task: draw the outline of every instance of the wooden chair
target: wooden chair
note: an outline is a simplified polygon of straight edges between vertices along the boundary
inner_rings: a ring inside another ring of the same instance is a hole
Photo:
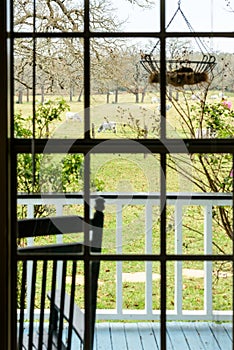
[[[20,287],[18,300],[19,310],[18,337],[18,349],[71,349],[72,338],[75,333],[80,341],[81,347],[84,342],[85,332],[84,312],[75,302],[76,279],[77,263],[84,260],[83,254],[85,247],[84,241],[77,243],[53,244],[42,246],[33,246],[18,249],[18,278]],[[61,216],[63,217],[39,218],[18,220],[18,238],[45,236],[49,236],[70,233],[84,232],[84,218],[77,216]],[[89,224],[92,232],[92,236],[90,240],[90,249],[91,253],[100,253],[101,251],[104,216],[103,212],[104,208],[104,199],[99,197],[96,202],[94,215]],[[88,331],[90,335],[90,343],[92,348],[94,340],[97,292],[100,261],[91,261],[89,273],[90,277],[91,311],[90,318],[91,322]],[[72,264],[71,286],[68,294],[66,281],[67,277],[67,264],[69,260]],[[46,322],[46,300],[50,302],[49,315],[49,322]],[[25,314],[25,306],[26,298],[30,305],[28,314]],[[52,276],[50,280],[50,289],[48,292],[48,273],[52,271]],[[40,305],[37,305],[38,317],[35,316],[35,302],[39,300]],[[58,264],[62,265],[60,272],[60,280],[58,277]],[[41,269],[41,277],[38,282],[38,270]],[[67,333],[66,337],[64,336],[65,328]],[[70,255],[66,259],[66,253]],[[38,299],[38,288],[40,295]]]

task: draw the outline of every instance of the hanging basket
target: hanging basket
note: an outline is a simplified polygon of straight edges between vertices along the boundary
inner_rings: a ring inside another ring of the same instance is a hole
[[[216,60],[214,56],[206,54],[208,55],[203,55],[202,59],[197,61],[189,60],[168,60],[167,63],[166,80],[167,84],[171,85],[175,87],[184,87],[184,85],[194,85],[209,82],[209,75],[212,74],[213,69],[216,63],[215,62]],[[150,54],[145,54],[140,61],[142,65],[149,74],[149,81],[151,84],[160,82],[160,60],[154,60]]]
[[[184,87],[184,85],[195,85],[208,82],[214,68],[216,59],[213,55],[209,54],[204,44],[200,39],[195,36],[195,40],[199,48],[202,55],[201,60],[190,60],[187,55],[185,56],[186,51],[182,52],[180,58],[176,60],[167,60],[166,67],[166,83],[175,87]],[[159,83],[161,79],[160,68],[160,61],[155,59],[153,55],[154,50],[158,47],[159,40],[148,55],[141,52],[141,58],[140,62],[145,69],[149,74],[149,83]],[[178,14],[180,14],[185,22],[188,28],[191,32],[195,33],[191,25],[184,14],[181,8],[181,0],[178,0],[178,6],[175,12],[166,28],[167,30],[170,25]],[[202,50],[202,46],[206,50],[204,51]]]

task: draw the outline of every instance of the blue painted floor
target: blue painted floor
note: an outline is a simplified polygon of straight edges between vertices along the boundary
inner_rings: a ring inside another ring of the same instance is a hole
[[[226,323],[196,322],[167,322],[167,345],[166,349],[161,349],[160,344],[160,324],[151,322],[141,323],[115,323],[97,323],[96,328],[95,346],[93,350],[233,350],[232,331],[232,323]]]
[[[162,349],[160,346],[160,322],[141,322],[137,323],[119,322],[97,322],[96,325],[95,337],[93,350],[233,350],[232,331],[232,323],[228,322],[221,323],[209,322],[167,322],[167,333],[166,335],[167,343],[166,349]],[[77,336],[73,333],[72,346],[71,350],[80,350],[80,342]],[[25,342],[26,345],[28,341],[28,328],[26,327],[24,332]],[[66,329],[64,332],[64,341],[66,338]],[[27,346],[22,348],[27,350]]]

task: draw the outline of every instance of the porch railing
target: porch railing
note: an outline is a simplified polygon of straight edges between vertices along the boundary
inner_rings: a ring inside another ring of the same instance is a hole
[[[232,207],[232,195],[219,193],[167,193],[167,205],[174,206],[174,244],[175,250],[174,254],[182,254],[183,236],[182,238],[183,216],[183,207],[189,205],[203,207],[204,213],[203,219],[204,235],[204,251],[199,253],[204,255],[204,308],[201,310],[183,310],[183,292],[182,261],[175,261],[174,290],[174,310],[167,310],[167,316],[168,320],[215,320],[220,321],[232,319],[232,310],[214,310],[212,296],[212,261],[205,261],[205,255],[212,254],[213,235],[212,234],[212,206],[219,206]],[[158,320],[160,317],[160,310],[153,310],[152,285],[152,261],[145,262],[145,309],[141,310],[124,310],[122,306],[123,302],[123,276],[122,261],[116,261],[116,297],[116,309],[97,309],[97,319],[114,320]],[[97,194],[105,198],[105,206],[114,205],[116,209],[116,252],[121,254],[122,230],[122,208],[130,203],[132,205],[145,205],[145,249],[148,254],[152,253],[152,207],[160,205],[160,197],[158,193],[144,194],[102,193]],[[52,205],[55,207],[56,215],[63,215],[63,211],[64,205],[83,205],[83,199],[81,194],[41,195],[29,196],[31,195],[18,194],[18,205],[24,205],[27,209],[27,217],[32,218],[34,214],[34,206],[39,205]],[[34,245],[33,239],[28,239],[27,245]],[[62,238],[58,235],[57,242],[62,244]],[[36,316],[39,310],[34,310]],[[91,195],[91,207],[93,200]],[[26,314],[30,310],[25,310]],[[105,235],[105,226],[104,228],[104,237]],[[30,278],[30,272],[27,277]],[[30,299],[30,290],[28,294]]]

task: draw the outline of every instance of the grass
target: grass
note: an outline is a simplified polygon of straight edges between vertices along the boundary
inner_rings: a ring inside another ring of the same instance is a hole
[[[212,277],[212,290],[213,308],[216,310],[230,310],[232,307],[232,268],[231,264],[227,262],[218,261],[212,263],[213,274]],[[102,261],[101,265],[99,281],[98,302],[98,309],[112,309],[116,308],[116,261]],[[183,252],[185,255],[190,254],[200,254],[204,249],[204,238],[202,234],[203,225],[202,208],[193,206],[187,208],[184,219],[191,223],[193,214],[192,224],[196,227],[196,232],[187,228],[183,229]],[[202,310],[204,306],[204,296],[205,282],[204,278],[199,277],[183,275],[183,310]],[[141,310],[145,308],[145,282],[140,282],[136,280],[135,282],[127,281],[123,282],[122,288],[123,298],[123,309],[134,310]],[[135,231],[123,221],[123,242],[122,251],[129,254],[136,253],[143,254],[145,250],[145,240],[144,225],[134,225]],[[175,291],[174,287],[175,279],[175,262],[167,262],[167,306],[168,310],[173,310],[175,306],[175,301],[174,297]],[[113,217],[111,230],[107,222],[104,232],[103,254],[110,253],[116,253],[115,228]],[[126,261],[122,262],[122,272],[132,274],[145,271],[145,262],[137,261]],[[157,311],[160,307],[160,278],[153,279],[152,292],[153,309]],[[152,249],[154,254],[159,254],[160,250],[159,227],[159,220],[157,219],[154,224],[153,231],[153,239]],[[169,227],[167,234],[167,253],[174,253],[174,243],[175,239],[174,227]],[[217,235],[218,230],[214,227],[216,243],[227,247],[231,250],[232,242],[223,234]],[[193,261],[183,261],[183,269],[196,270],[204,270],[204,263]],[[82,306],[84,301],[84,288],[81,282],[76,286],[76,302]],[[37,281],[37,294],[39,299],[40,291],[41,279],[40,275],[42,268],[39,263]],[[152,262],[152,274],[160,274],[160,262]],[[83,262],[79,260],[78,265],[77,275],[83,275]],[[48,272],[47,288],[50,290],[51,280],[51,272]],[[75,241],[81,238],[74,235],[64,241]],[[136,208],[130,207],[128,212],[137,216]],[[67,269],[67,276],[71,276],[71,262]],[[72,282],[67,278],[67,289],[68,293]],[[48,241],[48,237],[44,237],[44,244],[53,243]],[[138,210],[142,210],[141,206]],[[127,214],[128,221],[130,219]]]
[[[160,187],[160,168],[158,158],[150,154],[145,157],[142,150],[141,154],[99,154],[91,155],[91,174],[104,183],[104,192],[158,192]],[[106,119],[119,122],[117,135],[109,132],[97,135],[102,138],[137,137],[130,128],[123,128],[122,124],[127,123],[130,113],[140,120],[141,126],[148,122],[153,128],[152,115],[156,118],[155,110],[156,106],[150,103],[152,94],[148,94],[144,104],[136,105],[134,99],[130,100],[129,95],[120,94],[118,104],[105,104],[105,96],[99,95],[91,97],[91,120],[95,125],[96,136],[98,125]],[[123,223],[123,239],[122,252],[131,254],[136,253],[143,254],[145,250],[144,206],[129,204],[123,207],[122,215]],[[183,254],[200,254],[204,249],[204,219],[202,206],[184,206],[183,221]],[[232,275],[226,272],[232,272],[232,268],[228,262],[224,263],[220,262],[213,262],[213,307],[217,310],[228,310],[232,308]],[[98,299],[98,308],[116,308],[116,303],[116,262],[106,262],[102,261],[101,266]],[[203,309],[204,299],[204,278],[185,277],[183,279],[183,308],[189,310],[196,310]],[[145,283],[139,282],[123,282],[123,308],[140,310],[145,308]],[[114,204],[106,208],[103,248],[103,253],[116,253],[116,209]],[[61,122],[53,124],[53,137],[70,138],[82,137],[83,129],[83,123],[72,121],[66,122],[64,112]],[[222,247],[227,255],[232,253],[232,242],[213,219],[213,239],[214,245],[213,254],[221,254],[217,247]],[[175,246],[174,207],[167,206],[167,254],[175,253]],[[167,262],[167,308],[172,311],[175,305],[174,290],[175,267],[174,262]],[[155,205],[153,209],[152,250],[154,254],[160,254],[160,221],[159,208]],[[177,191],[184,192],[192,188],[187,186],[178,174],[168,169],[167,192]],[[140,272],[145,271],[145,263],[138,261],[123,262],[123,272]],[[153,289],[152,293],[154,310],[160,309],[160,279],[153,281]],[[202,262],[189,261],[191,262],[183,262],[183,268],[203,270],[204,266]],[[25,103],[21,105],[16,105],[16,111],[22,111],[23,115],[31,115],[32,103]],[[176,113],[172,108],[168,113],[169,124],[173,125],[172,131],[179,128],[175,122]],[[83,103],[77,102],[70,103],[71,111],[77,111],[84,116]],[[82,305],[83,301],[83,286],[79,284],[77,294],[76,302]],[[160,262],[152,262],[152,272],[160,275]],[[73,206],[65,209],[66,213],[75,213],[78,209]],[[216,273],[220,271],[226,273],[226,277],[221,277]],[[40,292],[40,274],[37,283],[37,291]],[[83,266],[80,262],[79,273],[83,274]],[[44,244],[48,244],[48,237],[44,237]],[[79,208],[79,214],[82,214],[83,209]],[[51,276],[47,276],[49,285]],[[234,98],[230,98],[234,105]],[[158,133],[152,134],[156,138]],[[70,286],[69,280],[66,287]],[[73,236],[74,241],[77,236]]]
[[[106,96],[101,94],[97,95],[92,95],[90,101],[90,114],[91,122],[94,126],[95,134],[95,138],[136,138],[138,133],[131,128],[122,126],[128,123],[133,126],[133,121],[130,122],[131,118],[138,119],[141,128],[147,125],[149,131],[148,138],[159,138],[160,114],[158,108],[159,104],[151,103],[151,98],[156,95],[159,97],[159,92],[147,92],[143,103],[136,104],[133,94],[123,93],[119,93],[119,99],[117,104],[111,99],[109,104],[106,103]],[[65,111],[61,116],[61,121],[55,122],[50,130],[53,138],[57,137],[62,138],[83,138],[84,124],[70,120],[66,122]],[[181,138],[186,137],[181,128],[182,121],[178,113],[173,107],[167,111],[167,137]],[[46,95],[46,99],[64,98],[69,104],[71,112],[78,112],[84,120],[84,103],[75,101],[69,102],[69,98],[65,95],[57,96]],[[105,119],[117,121],[118,129],[117,135],[108,131],[101,133],[96,132],[99,126]],[[15,112],[22,112],[23,115],[32,115],[32,101],[28,102],[21,104],[15,104]],[[213,91],[208,94],[208,102],[216,103],[221,101],[209,99],[210,95],[218,95],[218,91]],[[179,93],[179,102],[183,109],[186,110],[185,102],[181,93]],[[234,104],[234,93],[229,93],[228,99]],[[40,95],[35,102],[40,103]],[[191,104],[197,103],[191,100]],[[188,91],[187,99],[190,94]]]

